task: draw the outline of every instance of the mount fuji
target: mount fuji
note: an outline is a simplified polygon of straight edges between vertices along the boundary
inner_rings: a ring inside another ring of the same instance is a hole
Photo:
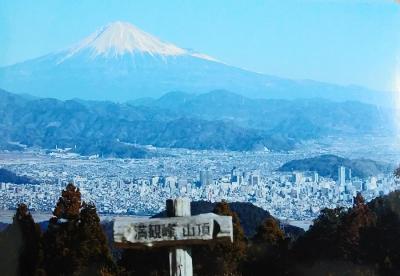
[[[26,93],[36,96],[63,99],[79,98],[87,100],[107,100],[121,102],[147,97],[159,97],[170,91],[182,91],[199,94],[218,89],[229,90],[242,95],[253,98],[268,98],[289,99],[318,97],[336,101],[355,100],[370,103],[382,103],[382,93],[356,86],[342,86],[307,80],[298,81],[260,74],[225,64],[208,55],[184,49],[159,39],[139,29],[130,23],[120,22],[114,22],[103,27],[72,47],[37,58],[13,65],[0,68],[0,88],[17,93]]]

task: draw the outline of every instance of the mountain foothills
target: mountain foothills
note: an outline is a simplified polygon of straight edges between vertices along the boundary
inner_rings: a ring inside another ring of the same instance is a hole
[[[25,95],[19,95],[0,90],[0,148],[14,150],[18,145],[37,146],[44,148],[71,148],[84,155],[101,154],[105,156],[130,157],[146,157],[156,154],[143,145],[178,148],[233,150],[254,150],[267,148],[273,150],[291,150],[304,141],[318,139],[326,135],[337,135],[390,134],[393,128],[390,110],[356,102],[334,102],[320,99],[282,100],[251,99],[226,91],[214,91],[204,94],[169,93],[156,100],[144,99],[128,103],[122,103],[76,100],[63,101],[49,98],[37,98]]]
[[[17,93],[28,93],[36,96],[62,99],[81,98],[87,100],[106,100],[122,102],[143,97],[159,97],[169,91],[179,90],[194,93],[203,93],[217,89],[229,90],[251,98],[290,99],[319,97],[335,101],[358,100],[363,102],[386,105],[391,103],[391,97],[383,92],[379,92],[356,86],[340,86],[308,80],[297,81],[256,73],[229,65],[207,55],[187,50],[161,40],[139,29],[131,24],[123,22],[113,22],[101,28],[72,47],[20,63],[0,68],[0,88]]]
[[[279,171],[313,171],[318,172],[319,175],[333,179],[337,179],[338,175],[338,168],[341,166],[351,169],[353,177],[365,178],[366,177],[375,176],[381,173],[389,173],[394,171],[393,166],[389,164],[368,159],[352,159],[344,158],[334,155],[323,155],[315,157],[298,160],[293,160],[286,163],[282,165],[279,169]]]

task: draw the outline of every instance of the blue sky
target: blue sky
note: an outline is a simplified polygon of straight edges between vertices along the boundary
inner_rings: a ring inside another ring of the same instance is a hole
[[[118,20],[127,21],[156,36],[184,48],[191,48],[217,58],[229,64],[267,74],[298,79],[311,79],[341,84],[356,84],[383,90],[393,90],[397,65],[400,57],[400,5],[391,0],[321,0],[209,1],[182,1],[177,0],[159,1],[106,1],[102,0],[84,1],[33,1],[1,0],[0,5],[0,65],[6,65],[32,58],[60,49],[73,44],[107,23]]]

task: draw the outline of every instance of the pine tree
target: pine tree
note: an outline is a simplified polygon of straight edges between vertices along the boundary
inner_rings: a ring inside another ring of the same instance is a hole
[[[110,273],[116,271],[116,266],[113,261],[108,246],[106,236],[101,226],[99,217],[98,217],[95,205],[91,203],[83,203],[83,207],[80,213],[80,221],[78,238],[81,242],[79,245],[79,251],[80,255],[86,263],[82,263],[81,266],[86,267],[86,271],[100,272],[105,273]]]
[[[38,266],[41,253],[40,243],[41,233],[39,226],[34,221],[26,205],[20,203],[13,218],[13,223],[4,231],[0,234],[0,267],[2,275],[32,275],[36,273],[38,269]]]
[[[382,275],[400,275],[400,238],[399,240],[400,232],[400,191],[395,191],[386,196],[375,199],[368,205],[377,216],[376,223],[364,231],[361,232],[360,243],[360,249],[363,253],[364,261],[371,263],[378,266]]]
[[[232,216],[233,228],[233,244],[229,241],[213,241],[210,245],[204,246],[194,247],[192,251],[195,264],[195,272],[199,275],[241,275],[240,270],[245,260],[247,251],[247,241],[243,229],[240,224],[240,221],[236,213],[231,210],[227,202],[223,201],[216,205],[213,211],[216,215]]]
[[[276,245],[283,241],[285,238],[284,232],[281,230],[277,222],[274,218],[270,217],[272,218],[267,218],[257,229],[257,231],[253,239],[255,243],[256,242],[266,243],[272,245]]]
[[[344,217],[341,224],[340,228],[338,229],[339,233],[338,247],[341,251],[341,254],[345,260],[357,261],[361,256],[364,253],[360,251],[360,237],[361,233],[376,222],[376,216],[370,209],[366,203],[364,199],[360,193],[358,193],[354,200],[353,208],[350,209]]]
[[[257,232],[252,239],[248,251],[248,258],[244,270],[244,275],[264,275],[267,270],[269,275],[282,275],[286,269],[288,246],[288,240],[285,239],[285,234],[280,228],[278,222],[272,217],[264,220],[262,224],[257,228]]]
[[[319,216],[314,220],[313,224],[308,231],[295,242],[292,250],[294,257],[298,262],[305,263],[310,263],[328,259],[329,260],[336,259],[341,257],[341,253],[338,247],[339,241],[339,230],[346,212],[344,208],[340,207],[339,208],[331,209],[326,208],[322,210]]]
[[[102,275],[106,273],[113,273],[116,269],[111,257],[107,244],[106,236],[102,230],[95,206],[91,204],[82,203],[80,190],[71,183],[69,183],[63,192],[53,212],[53,216],[50,220],[48,228],[44,236],[44,248],[45,250],[44,267],[48,274],[52,275],[67,274]]]

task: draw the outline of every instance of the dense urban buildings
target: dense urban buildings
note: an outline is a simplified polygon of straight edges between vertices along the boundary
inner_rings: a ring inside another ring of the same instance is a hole
[[[351,169],[341,166],[337,168],[337,180],[320,176],[316,171],[304,171],[282,172],[276,171],[283,163],[296,158],[302,158],[309,155],[303,152],[279,153],[264,151],[253,152],[199,151],[179,149],[158,149],[164,157],[145,159],[103,159],[96,156],[84,157],[58,149],[51,152],[36,150],[18,154],[10,153],[3,153],[0,166],[10,170],[20,175],[26,175],[38,181],[39,184],[24,184],[0,183],[0,209],[13,209],[20,202],[26,203],[32,210],[50,212],[54,206],[62,190],[68,182],[74,182],[82,192],[84,200],[94,202],[102,214],[128,214],[145,215],[152,214],[164,209],[166,199],[183,195],[193,200],[222,201],[220,200],[250,202],[267,210],[280,219],[291,221],[308,221],[316,217],[322,208],[334,208],[338,206],[351,206],[353,198],[359,191],[368,200],[400,188],[400,184],[391,173],[360,178],[352,176]]]

